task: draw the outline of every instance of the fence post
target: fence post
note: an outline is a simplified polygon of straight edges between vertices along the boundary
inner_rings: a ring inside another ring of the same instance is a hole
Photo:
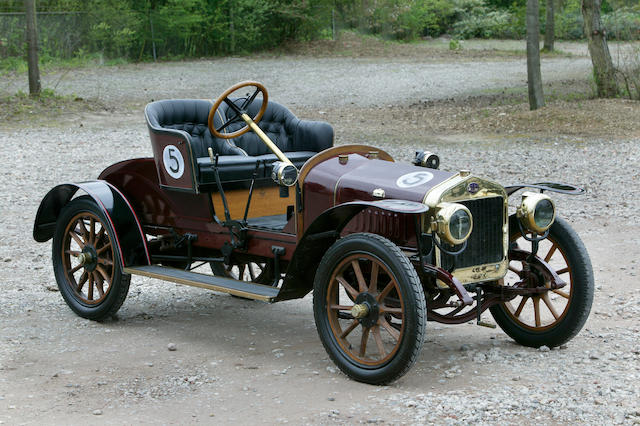
[[[332,40],[334,41],[336,40],[335,33],[335,9],[332,9]]]
[[[38,96],[41,90],[41,86],[38,59],[38,48],[35,0],[24,0],[25,8],[26,26],[27,50],[28,74],[30,96]]]
[[[155,63],[157,59],[155,39],[154,30],[151,12],[151,10],[149,10],[149,18],[151,34],[152,42],[152,47],[153,59]]]

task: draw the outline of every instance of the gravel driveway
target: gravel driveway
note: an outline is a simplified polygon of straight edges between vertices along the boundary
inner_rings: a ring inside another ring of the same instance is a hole
[[[97,98],[110,105],[128,104],[134,101],[145,103],[153,99],[178,98],[212,98],[236,82],[246,80],[259,80],[268,88],[274,100],[284,101],[291,106],[327,107],[357,104],[362,107],[396,104],[411,104],[418,101],[457,97],[467,94],[517,86],[526,87],[526,61],[514,59],[484,62],[435,63],[427,58],[413,60],[403,59],[386,60],[379,58],[325,58],[282,57],[273,59],[228,58],[203,61],[129,65],[121,67],[106,67],[51,74],[43,77],[43,87],[55,87],[57,92],[89,98]],[[542,74],[545,82],[583,78],[590,72],[590,60],[584,57],[550,59],[543,61]],[[5,83],[7,92],[28,91],[24,78],[13,77]]]
[[[555,197],[560,210],[580,232],[593,260],[597,288],[593,311],[583,331],[567,345],[555,350],[524,348],[513,343],[504,333],[470,324],[455,326],[427,324],[427,340],[415,367],[392,386],[376,387],[353,382],[337,371],[325,353],[315,331],[310,298],[270,305],[136,277],[118,318],[98,324],[72,315],[57,291],[50,260],[50,244],[36,244],[30,235],[39,200],[56,183],[95,178],[101,169],[118,160],[151,154],[141,109],[130,110],[125,106],[166,97],[200,97],[214,95],[235,81],[249,78],[263,81],[275,99],[293,107],[321,108],[325,103],[362,108],[411,103],[410,98],[458,97],[483,90],[523,84],[525,69],[522,61],[438,64],[378,59],[335,59],[289,58],[250,60],[245,58],[80,70],[64,77],[57,89],[123,106],[114,114],[84,114],[44,128],[5,123],[0,128],[0,156],[6,163],[0,174],[0,286],[0,424],[168,423],[315,424],[339,423],[478,424],[640,424],[640,289],[638,285],[640,182],[639,140],[587,140],[559,135],[541,140],[524,135],[504,140],[488,134],[442,138],[427,147],[441,155],[443,169],[471,168],[474,173],[505,183],[548,179],[571,182],[588,188],[586,197]],[[584,57],[546,60],[542,71],[545,78],[568,79],[590,72]],[[404,143],[361,141],[379,145],[403,162],[424,142]],[[177,350],[167,351],[168,343],[175,343]],[[13,79],[7,87],[21,86]]]

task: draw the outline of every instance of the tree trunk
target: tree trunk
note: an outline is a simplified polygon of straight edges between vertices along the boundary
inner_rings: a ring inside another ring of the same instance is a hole
[[[26,21],[27,56],[28,68],[29,90],[30,96],[39,96],[41,89],[40,74],[39,72],[38,57],[36,14],[35,0],[24,0],[25,7]]]
[[[554,50],[555,28],[554,0],[546,0],[546,20],[544,42],[544,50],[550,52]]]
[[[591,58],[598,97],[615,97],[618,93],[618,88],[615,76],[615,71],[606,39],[606,32],[602,24],[600,16],[601,4],[601,0],[582,0],[582,12],[584,20],[584,30],[588,41],[588,45]]]
[[[527,0],[526,15],[527,60],[528,91],[530,108],[532,110],[545,106],[542,84],[540,65],[539,27],[539,4],[538,0]]]

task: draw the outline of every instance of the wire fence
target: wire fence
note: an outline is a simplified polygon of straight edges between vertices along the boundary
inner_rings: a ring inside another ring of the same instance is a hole
[[[89,53],[100,53],[108,57],[120,57],[133,60],[182,57],[213,56],[221,54],[246,52],[272,47],[287,38],[309,39],[318,37],[335,38],[336,32],[346,26],[340,14],[330,9],[307,20],[307,29],[290,22],[275,30],[274,25],[263,18],[248,15],[241,10],[231,10],[225,15],[202,17],[186,22],[180,16],[154,11],[142,12],[128,11],[107,18],[88,12],[37,12],[38,45],[41,56],[66,59]],[[0,59],[24,56],[26,50],[25,13],[0,13]]]

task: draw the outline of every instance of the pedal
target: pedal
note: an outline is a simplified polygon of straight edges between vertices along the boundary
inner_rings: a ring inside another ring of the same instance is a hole
[[[478,322],[477,320],[477,325],[480,326],[495,329],[496,327],[496,325],[492,323],[487,322],[480,320]]]

